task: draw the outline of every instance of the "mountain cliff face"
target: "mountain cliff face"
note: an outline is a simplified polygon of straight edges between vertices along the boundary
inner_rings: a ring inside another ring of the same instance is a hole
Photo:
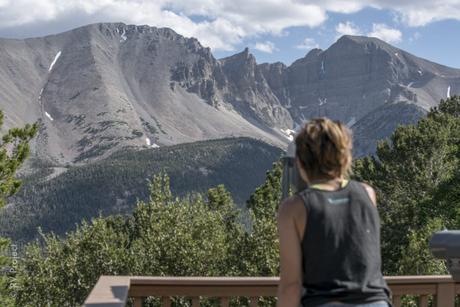
[[[390,135],[398,124],[407,124],[414,123],[432,107],[437,105],[440,100],[460,92],[460,70],[443,66],[417,57],[375,38],[352,36],[344,36],[326,50],[313,49],[305,57],[294,62],[291,66],[287,67],[279,63],[261,65],[266,79],[284,108],[289,110],[295,126],[312,117],[325,116],[343,121],[354,130],[355,146],[354,155],[359,156],[374,152],[377,141]]]
[[[289,66],[279,63],[258,65],[247,49],[230,57],[218,60],[194,38],[184,38],[169,29],[111,23],[90,25],[57,35],[23,40],[0,39],[0,107],[6,113],[6,127],[18,126],[28,122],[39,121],[41,125],[40,134],[33,145],[34,153],[39,157],[59,163],[75,163],[104,157],[125,146],[154,147],[232,136],[250,136],[283,148],[289,141],[289,130],[298,127],[309,117],[326,116],[346,122],[355,132],[355,156],[373,152],[378,139],[389,135],[397,124],[414,122],[441,99],[460,92],[460,71],[423,60],[374,38],[344,36],[326,50],[315,49]]]
[[[124,146],[153,147],[231,136],[250,136],[281,147],[285,145],[287,139],[274,129],[275,125],[287,125],[273,116],[268,103],[266,108],[259,107],[265,102],[260,90],[237,91],[241,85],[237,75],[234,80],[226,77],[224,70],[229,68],[215,59],[208,48],[203,48],[196,39],[187,39],[168,29],[158,29],[145,26],[129,26],[122,24],[95,24],[57,35],[34,39],[18,40],[0,40],[0,107],[6,112],[6,126],[11,127],[34,121],[41,122],[41,131],[34,148],[38,156],[62,163],[83,161],[104,156]]]

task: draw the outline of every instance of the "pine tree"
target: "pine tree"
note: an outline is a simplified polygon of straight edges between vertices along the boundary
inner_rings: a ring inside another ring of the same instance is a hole
[[[0,146],[0,210],[5,206],[6,198],[16,193],[19,189],[21,185],[21,181],[15,177],[17,171],[25,161],[29,154],[29,141],[36,135],[38,128],[37,124],[27,124],[22,128],[14,128],[10,129],[1,137]],[[14,263],[12,259],[10,244],[9,240],[4,238],[0,238],[0,268],[2,269],[0,273],[0,302],[2,302],[2,306],[8,306],[12,305],[12,300],[11,295],[14,294],[14,284],[13,279],[15,272]],[[3,125],[4,115],[0,109],[0,130]]]
[[[369,182],[376,189],[382,223],[382,255],[385,275],[446,274],[443,263],[433,259],[428,248],[428,242],[432,234],[437,230],[457,225],[460,197],[457,191],[460,182],[458,172],[460,165],[460,96],[454,96],[440,102],[439,106],[433,109],[415,125],[401,126],[396,129],[389,139],[379,143],[376,155],[357,160],[354,167],[354,173],[358,179]]]

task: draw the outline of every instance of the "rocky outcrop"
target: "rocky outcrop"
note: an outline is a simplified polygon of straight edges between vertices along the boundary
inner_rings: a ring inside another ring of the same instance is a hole
[[[34,153],[41,157],[60,163],[72,163],[101,158],[124,146],[153,147],[233,136],[249,136],[282,147],[286,145],[286,138],[276,130],[279,123],[269,112],[271,102],[259,95],[260,91],[245,95],[236,94],[242,85],[224,74],[224,65],[213,57],[209,49],[202,46],[196,39],[183,37],[171,30],[115,23],[91,25],[60,34],[41,38],[21,40],[0,39],[0,78],[3,82],[0,89],[0,107],[6,112],[6,127],[18,126],[28,122],[39,121],[41,125],[41,132],[33,146]],[[243,112],[247,109],[258,110],[254,112]]]
[[[35,121],[41,122],[41,131],[33,146],[34,153],[40,157],[63,163],[75,163],[103,157],[124,146],[153,147],[231,136],[249,136],[284,148],[290,140],[289,130],[300,126],[308,118],[324,116],[343,121],[355,131],[355,154],[360,155],[374,152],[376,140],[388,136],[397,124],[415,121],[442,98],[460,93],[460,71],[424,60],[374,38],[351,36],[344,36],[326,50],[313,49],[304,57],[287,66],[281,63],[259,64],[248,50],[223,59],[215,59],[209,48],[203,47],[195,38],[186,38],[169,29],[111,23],[91,25],[56,35],[23,40],[0,39],[0,106],[6,114],[6,127],[12,127]]]

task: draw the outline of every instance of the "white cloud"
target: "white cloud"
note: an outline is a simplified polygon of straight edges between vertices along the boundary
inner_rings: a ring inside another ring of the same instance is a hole
[[[18,33],[20,27],[31,29],[41,27],[58,32],[63,28],[94,22],[118,21],[133,24],[146,24],[159,27],[170,27],[180,34],[198,38],[203,45],[216,49],[230,50],[247,38],[254,38],[264,34],[275,35],[282,35],[288,28],[296,26],[318,27],[326,21],[328,12],[336,12],[346,14],[357,12],[367,7],[390,10],[395,13],[404,24],[414,27],[445,19],[460,19],[460,0],[351,0],[347,1],[337,0],[188,0],[29,0],[0,0],[0,30]],[[378,27],[372,30],[382,38],[393,41],[398,40],[398,30]],[[359,29],[349,22],[338,24],[337,32],[344,34],[359,34]],[[201,17],[197,19],[190,16]]]
[[[453,19],[460,20],[460,1],[455,0],[435,1],[428,1],[424,0],[417,3],[417,8],[412,9],[409,5],[405,5],[406,9],[403,8],[399,10],[402,18],[403,22],[412,27],[424,26],[432,22],[449,19]]]
[[[312,38],[306,38],[302,41],[303,42],[295,47],[299,49],[304,49],[308,50],[309,49],[318,48],[319,46],[317,42]]]
[[[362,32],[356,25],[349,21],[348,21],[344,23],[339,23],[335,28],[336,31],[339,36],[346,35],[362,35]]]
[[[399,29],[392,28],[385,24],[379,23],[373,23],[372,30],[366,33],[350,21],[344,23],[340,23],[336,25],[335,29],[337,33],[337,37],[344,35],[364,35],[374,37],[376,37],[389,43],[397,43],[401,42],[402,38],[402,33]]]
[[[303,3],[318,5],[325,10],[330,12],[345,13],[355,13],[367,7],[379,9],[384,9],[392,11],[399,15],[401,20],[407,25],[413,27],[423,26],[436,21],[450,19],[460,20],[460,1],[456,0],[370,0],[349,0],[345,1],[339,0],[297,0]]]
[[[378,23],[374,23],[372,31],[367,34],[367,35],[372,37],[376,37],[389,43],[397,43],[401,42],[402,38],[402,34],[400,30],[393,28],[391,28],[385,24]]]
[[[321,6],[304,3],[294,0],[229,0],[225,1],[217,0],[191,0],[185,1],[175,0],[85,0],[0,0],[0,29],[48,23],[54,23],[62,27],[63,24],[75,24],[77,18],[85,23],[107,21],[118,21],[133,24],[146,24],[159,27],[168,27],[185,36],[198,38],[203,45],[222,50],[233,50],[234,46],[241,42],[243,38],[256,37],[262,34],[283,35],[286,29],[293,26],[302,26],[315,27],[323,23],[327,17],[326,12]],[[191,15],[204,17],[198,21],[192,20]]]
[[[257,42],[253,48],[262,52],[269,53],[273,53],[273,52],[278,50],[275,46],[273,42],[268,41],[264,42]]]

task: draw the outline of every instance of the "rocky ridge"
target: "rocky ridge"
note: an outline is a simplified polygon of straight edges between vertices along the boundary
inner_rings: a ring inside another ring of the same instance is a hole
[[[287,66],[281,63],[258,64],[248,49],[227,58],[217,59],[194,38],[186,38],[167,28],[127,25],[120,23],[105,23],[90,25],[56,35],[22,40],[0,39],[0,107],[6,113],[6,128],[37,121],[41,124],[40,134],[33,145],[34,155],[58,163],[79,163],[101,158],[125,146],[154,147],[233,136],[248,136],[284,148],[292,137],[291,133],[310,117],[324,116],[343,121],[355,131],[355,156],[373,153],[377,139],[388,136],[397,124],[414,122],[442,99],[460,92],[460,70],[447,67],[419,58],[375,38],[352,36],[344,36],[326,50],[313,49],[304,57]]]

